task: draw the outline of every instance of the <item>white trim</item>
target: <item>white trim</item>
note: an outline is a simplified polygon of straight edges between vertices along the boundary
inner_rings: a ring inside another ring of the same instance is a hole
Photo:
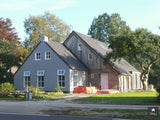
[[[64,87],[62,86],[59,87],[61,88],[65,88],[66,86],[66,79],[65,75],[57,75],[57,87],[59,83],[59,76],[64,76],[64,83],[65,83]]]
[[[45,60],[51,60],[51,53],[50,51],[45,51]],[[47,52],[49,52],[50,54],[50,58],[46,58],[47,54]]]
[[[57,75],[65,75],[65,69],[58,69],[57,71]]]
[[[24,76],[30,76],[30,71],[24,71],[23,77]]]
[[[44,70],[37,70],[37,76],[44,76],[45,72]]]

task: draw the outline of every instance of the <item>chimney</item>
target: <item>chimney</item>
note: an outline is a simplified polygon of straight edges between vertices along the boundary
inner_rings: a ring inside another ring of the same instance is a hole
[[[41,41],[48,42],[48,37],[44,35],[43,37],[42,35],[41,39],[40,37]]]

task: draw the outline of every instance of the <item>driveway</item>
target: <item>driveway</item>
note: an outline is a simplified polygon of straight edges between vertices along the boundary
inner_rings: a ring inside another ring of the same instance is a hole
[[[68,96],[61,98],[63,99],[55,100],[49,100],[31,101],[14,102],[4,101],[0,101],[0,112],[3,113],[3,112],[8,113],[17,113],[34,114],[39,114],[41,110],[44,110],[51,109],[59,107],[60,108],[66,107],[81,108],[98,108],[115,109],[147,109],[147,107],[153,107],[155,106],[160,108],[160,106],[152,105],[119,105],[101,104],[85,104],[73,103],[71,100],[83,97],[87,97],[91,95],[79,94],[74,94],[69,96]]]

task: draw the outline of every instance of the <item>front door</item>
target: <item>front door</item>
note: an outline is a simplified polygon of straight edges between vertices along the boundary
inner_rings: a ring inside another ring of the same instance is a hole
[[[105,90],[108,89],[108,74],[106,73],[102,73],[101,76],[101,90]]]

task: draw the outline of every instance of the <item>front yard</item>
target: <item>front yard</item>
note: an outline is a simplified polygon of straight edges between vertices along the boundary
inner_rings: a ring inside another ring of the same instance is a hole
[[[97,103],[114,104],[155,104],[157,103],[157,99],[156,98],[158,94],[156,91],[144,91],[142,92],[136,91],[133,92],[113,94],[96,95],[90,96],[92,97],[82,98],[74,100],[74,102],[87,103]]]
[[[70,95],[68,94],[53,92],[46,92],[44,93],[40,93],[36,96],[34,96],[33,95],[32,100],[45,100],[43,99],[52,100],[50,99],[55,100],[65,96]],[[26,99],[24,95],[20,95],[22,96],[14,97],[0,97],[0,100],[13,101],[25,101]]]

